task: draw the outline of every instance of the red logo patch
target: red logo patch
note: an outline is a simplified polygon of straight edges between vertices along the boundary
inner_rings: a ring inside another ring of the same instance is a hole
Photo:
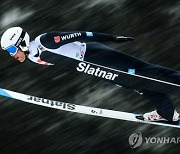
[[[55,36],[54,39],[55,43],[59,43],[61,40],[60,36]]]

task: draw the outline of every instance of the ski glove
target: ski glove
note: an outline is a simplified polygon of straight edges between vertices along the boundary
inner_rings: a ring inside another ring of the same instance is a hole
[[[136,40],[132,37],[120,36],[113,36],[114,38],[114,42],[120,43],[119,42],[133,41]]]

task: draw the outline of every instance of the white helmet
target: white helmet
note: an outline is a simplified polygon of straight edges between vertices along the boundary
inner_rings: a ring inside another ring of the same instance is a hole
[[[19,47],[22,51],[28,51],[29,44],[30,38],[27,32],[26,32],[20,27],[13,27],[8,29],[3,33],[3,34],[1,38],[1,46],[3,50],[5,50],[12,55],[15,55],[17,52]]]

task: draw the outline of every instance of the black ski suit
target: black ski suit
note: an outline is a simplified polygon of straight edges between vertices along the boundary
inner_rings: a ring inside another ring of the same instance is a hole
[[[135,69],[136,74],[145,76],[174,83],[176,84],[180,84],[180,72],[167,68],[157,65],[151,64],[127,54],[116,50],[109,47],[101,43],[107,41],[120,42],[124,42],[130,40],[125,38],[117,39],[117,37],[109,34],[90,32],[50,32],[44,34],[39,37],[39,41],[42,46],[46,48],[46,50],[50,49],[52,50],[56,49],[73,42],[78,41],[88,41],[86,44],[86,51],[83,60],[97,64],[120,70],[127,72],[129,68]],[[170,121],[172,120],[175,108],[170,98],[167,94],[148,90],[144,89],[144,90],[141,89],[140,93],[143,93],[143,96],[147,98],[154,104],[157,109],[157,112],[163,117]],[[48,58],[43,57],[43,53],[40,57],[44,61],[48,62]],[[135,89],[131,87],[127,87],[133,90],[139,90],[138,87]],[[117,84],[123,84],[127,88],[125,83],[114,83]],[[73,35],[77,33],[79,35]]]

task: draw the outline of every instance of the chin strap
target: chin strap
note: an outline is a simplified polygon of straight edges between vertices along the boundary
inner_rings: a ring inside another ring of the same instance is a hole
[[[29,51],[29,50],[25,51],[24,51],[26,58],[28,56],[30,52]]]

